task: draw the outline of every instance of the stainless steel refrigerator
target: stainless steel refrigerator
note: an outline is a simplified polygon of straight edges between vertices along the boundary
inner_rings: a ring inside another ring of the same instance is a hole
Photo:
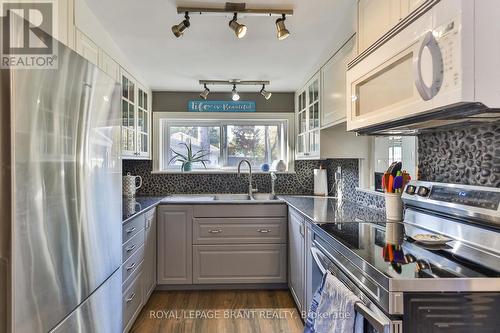
[[[26,69],[0,70],[0,214],[0,332],[30,333],[39,332],[122,332],[121,299],[121,181],[119,85],[92,64],[62,44],[58,44],[58,69]]]

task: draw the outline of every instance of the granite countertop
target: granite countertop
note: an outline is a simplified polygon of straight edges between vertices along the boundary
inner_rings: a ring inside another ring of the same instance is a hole
[[[123,223],[127,222],[133,218],[160,204],[258,204],[262,203],[271,204],[281,204],[285,203],[299,211],[310,220],[317,223],[362,222],[386,223],[385,211],[372,209],[353,202],[345,201],[341,203],[335,198],[308,196],[286,195],[279,195],[277,200],[216,200],[210,195],[172,195],[170,196],[140,196],[133,198],[123,198]]]
[[[219,193],[217,194],[173,194],[166,197],[162,200],[162,204],[195,204],[199,205],[208,204],[212,205],[215,204],[231,204],[235,205],[248,204],[284,204],[285,202],[275,195],[272,199],[262,199],[258,198],[248,199],[246,193]],[[255,195],[270,195],[265,193],[258,193]],[[240,198],[245,197],[244,200]]]
[[[140,197],[133,197],[129,198],[127,197],[123,197],[122,212],[122,222],[125,223],[137,216],[158,205],[166,197],[146,196],[142,196],[144,197],[138,196]]]
[[[353,222],[362,222],[385,223],[386,219],[384,210],[378,210],[366,207],[354,202],[346,201],[339,202],[336,198],[285,195],[278,196],[288,204],[288,205],[302,213],[307,218],[316,223],[330,223]]]

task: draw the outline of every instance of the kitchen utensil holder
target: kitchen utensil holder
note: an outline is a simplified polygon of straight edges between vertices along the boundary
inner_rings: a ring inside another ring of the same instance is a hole
[[[402,194],[400,193],[385,193],[386,215],[388,221],[392,221],[401,222],[403,219],[403,206],[402,197],[401,199]]]

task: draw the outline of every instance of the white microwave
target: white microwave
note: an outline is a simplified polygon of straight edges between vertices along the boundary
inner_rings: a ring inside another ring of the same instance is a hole
[[[367,54],[362,54],[350,63],[347,73],[347,130],[364,134],[418,132],[423,129],[454,125],[465,121],[474,122],[494,121],[500,118],[500,95],[500,4],[498,0],[438,0],[427,10],[412,18],[408,24],[375,50]]]

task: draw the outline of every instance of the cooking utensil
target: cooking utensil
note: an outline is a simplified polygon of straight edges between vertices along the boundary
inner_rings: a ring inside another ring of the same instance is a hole
[[[394,177],[391,173],[388,178],[389,178],[387,190],[387,192],[392,193],[393,193],[394,185]]]

